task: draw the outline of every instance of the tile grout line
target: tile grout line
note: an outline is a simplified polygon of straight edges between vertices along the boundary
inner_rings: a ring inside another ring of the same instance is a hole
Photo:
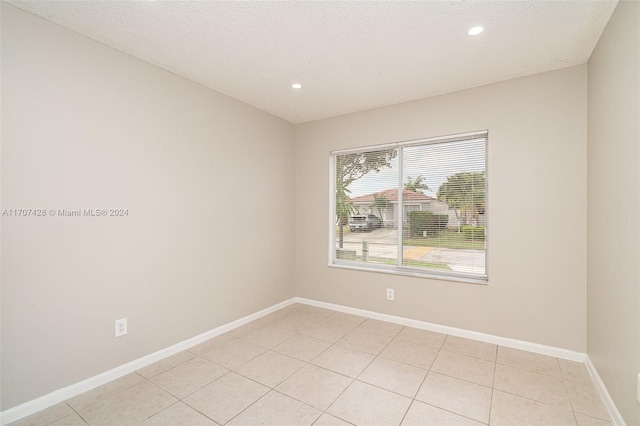
[[[574,404],[568,390],[564,371],[561,366],[559,361],[556,357],[556,361],[560,370],[562,384],[569,402],[573,416],[573,418],[577,426],[579,424],[578,421],[575,409]]]
[[[191,409],[216,423],[216,421],[191,405],[187,404],[184,400],[233,372],[237,375],[267,388],[266,392],[223,424],[229,423],[272,392],[275,392],[320,412],[320,415],[313,420],[312,424],[317,423],[324,413],[330,416],[335,416],[328,411],[356,381],[399,396],[409,399],[409,404],[405,410],[400,423],[404,421],[411,408],[416,401],[459,416],[476,421],[477,420],[447,409],[415,399],[430,373],[439,374],[480,386],[484,385],[465,379],[432,370],[437,358],[443,351],[471,357],[476,359],[485,360],[482,356],[467,355],[463,352],[458,352],[445,349],[445,345],[450,335],[442,333],[445,337],[442,344],[438,347],[420,344],[410,340],[405,340],[399,337],[403,330],[410,327],[402,325],[392,336],[369,329],[361,329],[375,335],[385,337],[390,337],[389,341],[375,354],[339,345],[344,338],[373,319],[364,317],[366,319],[359,323],[346,334],[334,342],[329,342],[322,339],[304,334],[296,328],[294,333],[272,347],[268,347],[237,336],[228,335],[233,339],[261,347],[264,351],[234,368],[229,368],[191,351],[192,347],[183,351],[191,353],[193,357],[158,373],[148,378],[140,374],[137,370],[128,374],[136,374],[140,381],[110,394],[82,408],[82,411],[102,402],[110,400],[123,393],[146,382],[176,398],[175,402],[147,417],[143,422],[156,415],[165,411],[181,402]],[[307,366],[318,368],[347,378],[351,381],[323,411],[305,402],[275,389]],[[151,380],[192,360],[198,358],[225,369],[225,373],[181,398]],[[412,367],[427,371],[412,397],[407,396],[386,388],[359,379],[364,373],[376,360],[385,360]],[[273,386],[267,386],[236,371],[261,356],[269,352],[286,357],[301,363],[300,367]],[[373,356],[354,378],[322,366],[313,364],[313,360],[335,347],[341,348]],[[423,347],[438,349],[427,369],[404,362],[386,358],[381,354],[396,340],[413,344]],[[577,376],[574,380],[562,367],[558,357],[552,357],[560,372],[560,377],[557,377],[515,365],[506,364],[498,361],[498,353],[502,345],[496,344],[495,354],[489,411],[488,424],[490,424],[496,389],[496,376],[498,364],[511,368],[552,379],[562,381],[564,392],[569,401],[574,421],[578,424],[577,413],[574,402],[570,395],[568,385],[569,379],[578,382],[582,382]],[[274,348],[298,336],[304,336],[316,339],[330,345],[310,360],[303,360],[279,351]],[[291,317],[305,309],[301,307],[266,323],[252,332],[262,330],[280,321]],[[563,408],[554,405],[550,402],[541,401],[509,391],[500,391],[514,396],[541,404],[559,410]],[[62,401],[73,412],[45,424],[51,424],[75,413],[84,423],[90,424],[76,409],[69,404],[70,399]],[[302,331],[315,327],[340,311],[331,310],[334,312],[308,324]],[[611,419],[605,420],[598,417],[580,412],[579,414],[587,417],[611,422]],[[226,334],[207,339],[204,343]],[[100,387],[97,387],[83,393],[86,394]],[[337,324],[326,321],[330,324],[341,326],[341,324]],[[591,379],[587,385],[593,384]],[[221,346],[226,344],[221,342]]]
[[[379,388],[379,389],[391,392],[400,396],[407,397],[404,395],[402,395],[392,391],[366,382],[363,382],[357,379],[362,375],[362,374],[376,359],[380,358],[380,355],[398,335],[405,327],[402,327],[392,338],[378,354],[379,355],[375,355],[373,359],[369,362],[355,379],[352,379],[351,383],[345,388],[345,389],[334,401],[338,399],[346,390],[350,386],[356,381],[358,381],[362,383],[366,383],[375,387]],[[426,379],[428,372],[431,371],[431,368],[435,362],[436,359],[438,354],[443,350],[444,345],[443,343],[438,351],[438,353],[432,362],[428,370],[426,370],[425,379],[424,377],[421,383],[421,384],[418,388],[418,389],[414,395],[414,397],[410,398],[411,401],[408,407],[403,416],[403,420],[406,415],[411,405],[415,400],[415,397],[420,388]],[[301,361],[305,364],[275,386],[273,387],[269,387],[270,390],[277,392],[285,396],[290,397],[290,396],[283,394],[275,389],[278,386],[285,381],[294,374],[302,369],[306,365],[312,365],[305,361]],[[209,384],[214,382],[228,374],[234,370],[229,370],[222,376],[203,386],[204,387],[208,386]],[[493,391],[495,380],[495,375],[496,363],[494,363],[494,374],[492,387],[492,397],[493,395]],[[235,372],[243,377],[244,377],[255,382],[255,380],[252,379],[241,374],[236,371]],[[308,404],[303,401],[300,401],[295,398],[292,398],[295,400],[305,405],[309,406]],[[268,351],[272,351],[276,353],[277,353],[277,351],[273,351],[272,349],[261,346],[264,348]],[[287,355],[283,354],[280,354],[296,360],[298,359]],[[339,339],[338,342],[333,343],[328,349],[337,344],[341,339]],[[270,392],[266,392],[268,393],[259,398],[254,403],[256,402],[268,394]],[[250,362],[255,358],[254,358],[241,365],[244,365]],[[203,388],[201,388],[197,390],[188,395],[190,395]],[[317,324],[323,321],[321,320],[314,324]],[[295,335],[291,336],[288,340],[293,337],[295,337]],[[326,413],[326,410],[320,412]],[[262,354],[257,356],[256,357],[256,358],[260,356],[262,355]],[[406,364],[402,363],[405,365],[409,365],[411,364]],[[454,376],[450,376],[448,377],[452,377],[456,378]],[[257,382],[255,383],[258,383],[264,385],[264,384]],[[327,409],[332,405],[334,404],[332,403]],[[317,419],[313,422],[315,423],[318,419]],[[252,342],[248,342],[254,344],[256,344]],[[179,399],[180,402],[183,399]],[[455,413],[453,413],[459,415],[461,414]],[[354,329],[352,331],[356,329],[354,327]],[[297,333],[295,334],[299,334],[301,333]],[[497,352],[497,348],[496,346],[496,350]],[[328,370],[326,371],[330,371],[332,370]],[[471,382],[469,383],[473,383],[475,382]],[[374,333],[377,334],[379,333]],[[445,340],[446,342],[446,337]],[[319,367],[322,368],[324,367]],[[168,371],[171,369],[167,370]],[[173,405],[176,403],[172,404]],[[314,408],[316,407],[311,407]],[[165,410],[160,410],[163,411]]]
[[[230,369],[225,375],[233,372],[238,375],[249,380],[266,387],[269,389],[266,393],[258,398],[224,423],[225,425],[229,423],[239,416],[262,399],[272,392],[276,392],[287,397],[292,398],[289,396],[283,394],[275,389],[275,387],[268,386],[253,379],[245,376],[236,370],[252,361],[263,354],[272,350],[260,345],[256,345],[268,350],[260,354],[253,358],[252,358],[234,369]],[[302,362],[308,365],[309,363],[287,355],[278,353],[277,351],[271,351],[273,352]],[[276,385],[276,387],[286,380],[305,366],[304,365],[298,369],[286,378],[281,382]],[[317,410],[316,408],[294,398],[293,399],[308,406]],[[284,341],[286,341],[301,333],[297,333]],[[248,343],[255,344],[241,338],[237,338]],[[314,424],[317,421],[320,416],[314,420]],[[284,318],[290,315],[289,314],[282,317]],[[211,419],[216,423],[215,420]],[[290,314],[295,313],[295,311]],[[322,416],[322,410],[321,413]]]
[[[438,350],[432,360],[429,366],[426,370],[426,373],[414,395],[410,402],[409,406],[404,414],[400,424],[401,425],[409,411],[413,405],[416,401],[423,402],[416,399],[417,396],[425,382],[433,365],[444,345],[444,341],[445,342],[448,335],[446,335],[442,343],[438,348]],[[407,327],[403,327],[403,329],[405,328]]]
[[[327,412],[339,398],[357,381],[361,383],[365,383],[369,385],[377,387],[386,391],[393,392],[386,389],[384,389],[366,382],[359,381],[358,379],[363,372],[370,366],[388,346],[406,326],[402,326],[400,329],[383,348],[379,351],[378,355],[374,355],[374,356],[360,372],[354,379],[348,376],[351,380],[351,384],[350,382],[343,390],[323,412],[329,415],[333,416],[333,414]],[[340,341],[349,334],[357,329],[368,321],[370,319],[367,319],[359,324],[348,333],[330,346],[318,356],[330,349],[331,347],[336,346],[339,341]],[[373,355],[365,352],[355,350],[350,348],[346,348],[357,352],[361,352],[369,355]],[[346,420],[339,417],[336,417],[347,422],[347,423],[353,424]],[[341,374],[341,373],[334,372],[334,373]],[[378,334],[377,332],[373,334]],[[329,371],[334,371],[326,369]]]
[[[359,373],[353,378],[350,384],[345,387],[345,388],[324,411],[329,415],[333,415],[327,411],[356,381],[359,376],[365,371],[378,356],[379,355],[375,355]],[[352,332],[368,321],[370,319],[366,319],[366,320],[362,322],[355,327],[350,333]],[[336,342],[331,345],[327,350],[336,345],[339,341],[343,339],[346,335],[340,339]],[[388,343],[385,346],[380,352],[381,353],[390,343],[394,338]],[[403,325],[400,330],[394,337],[395,338],[404,327]],[[356,351],[354,349],[348,348],[348,349]],[[362,351],[357,351],[358,352],[367,353]],[[347,421],[339,417],[342,420]],[[347,422],[351,424],[351,422]],[[336,417],[338,416],[333,416]]]
[[[391,339],[384,347],[383,349],[379,351],[377,355],[374,355],[374,357],[354,379],[350,377],[326,368],[321,366],[316,365],[311,363],[313,360],[328,350],[337,345],[337,343],[341,341],[346,335],[339,339],[335,342],[328,342],[322,339],[317,339],[322,341],[331,344],[328,347],[315,357],[309,361],[303,360],[297,359],[299,358],[292,357],[286,354],[281,354],[303,362],[305,365],[289,376],[277,385],[276,387],[280,384],[286,380],[305,366],[308,365],[323,369],[334,373],[339,374],[345,377],[349,377],[351,380],[351,382],[334,400],[324,411],[321,412],[330,415],[327,411],[344,392],[356,381],[363,383],[367,383],[369,385],[379,388],[379,389],[391,392],[400,396],[407,397],[404,395],[402,395],[388,389],[383,388],[367,382],[363,382],[358,379],[365,370],[378,358],[383,359],[387,359],[381,356],[382,352],[397,338],[400,333],[405,327],[402,327]],[[444,344],[442,344],[438,349],[437,353],[426,372],[425,377],[422,381],[420,386],[419,386],[417,391],[413,398],[410,398],[411,402],[409,406],[405,412],[403,419],[406,415],[411,405],[414,401],[418,401],[414,398],[419,390],[424,383],[429,372],[432,371],[431,369],[439,353],[443,350]],[[495,374],[498,362],[497,361],[497,354],[496,356],[496,360],[494,363],[494,371],[493,382],[491,387],[492,391],[492,401],[493,399],[493,394],[495,387]],[[510,367],[519,369],[525,371],[542,375],[547,377],[556,378],[553,376],[547,375],[540,373],[513,366],[513,367],[507,364],[504,364]],[[505,392],[516,396],[528,399],[547,405],[552,406],[542,401],[538,401],[534,399],[527,398],[517,394],[513,394],[510,392]],[[332,315],[328,315],[330,316],[324,318],[319,321],[315,322],[314,325],[310,326],[309,329],[313,327],[330,317]],[[285,340],[286,342],[297,335],[303,335],[303,333],[298,332],[290,337]],[[273,348],[264,348],[273,352],[280,353],[273,349],[279,345],[277,345]],[[361,323],[351,330],[347,335],[356,329],[365,322]],[[308,406],[310,406],[303,401],[300,401],[295,398],[290,397],[293,399]],[[414,367],[417,367],[415,366],[398,361],[394,361],[406,365]],[[563,383],[566,392],[566,383],[564,379],[564,373],[563,375]],[[468,355],[472,357],[484,360],[484,357],[476,357]],[[416,344],[420,346],[424,346],[411,341],[407,341],[407,342]],[[282,394],[281,392],[277,391],[275,387],[270,389]],[[317,338],[317,337],[305,335],[307,337]],[[372,332],[375,334],[382,335],[381,333]],[[496,352],[497,352],[499,345],[496,345]],[[555,362],[558,362],[557,357]],[[490,417],[491,410],[488,416]],[[461,379],[461,380],[468,381],[468,380]],[[402,339],[398,340],[406,341]],[[474,381],[469,383],[475,383]],[[575,416],[575,410],[574,412],[574,418]],[[461,415],[457,413],[453,414]],[[454,376],[448,376],[451,377],[456,377]],[[457,353],[456,351],[452,353]],[[491,404],[489,408],[491,409]],[[291,397],[286,395],[284,396]],[[438,407],[436,408],[443,409]],[[446,342],[446,336],[445,339]],[[561,372],[562,375],[562,369]]]
[[[480,422],[476,419],[454,411],[419,400],[415,398],[424,384],[429,373],[430,372],[442,375],[459,380],[476,385],[486,387],[490,386],[483,385],[443,373],[437,372],[431,369],[441,351],[451,353],[455,353],[460,355],[464,355],[457,352],[447,351],[449,350],[444,349],[446,339],[451,336],[445,334],[445,338],[440,346],[436,355],[430,365],[424,378],[415,395],[409,408],[416,402],[430,406],[435,408],[469,420],[483,424],[485,423]],[[467,355],[466,356],[486,361],[484,358]],[[498,345],[496,345],[496,353],[497,351]],[[496,365],[494,361],[494,370]],[[494,381],[495,379],[495,372],[494,374]],[[487,426],[490,423],[486,423]]]
[[[491,423],[491,416],[493,405],[493,401],[495,390],[496,373],[497,369],[498,361],[497,363],[498,355],[499,345],[496,345],[495,353],[495,357],[494,370],[492,383],[491,390],[491,395],[489,407],[489,413],[487,423],[489,426]]]

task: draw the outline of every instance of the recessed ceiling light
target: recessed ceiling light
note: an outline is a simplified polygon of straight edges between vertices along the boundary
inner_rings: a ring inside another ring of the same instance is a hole
[[[302,87],[303,86],[299,83],[294,83],[290,86],[294,89],[301,89]]]
[[[483,27],[481,26],[477,26],[472,28],[468,31],[468,34],[472,36],[480,34],[483,30]]]

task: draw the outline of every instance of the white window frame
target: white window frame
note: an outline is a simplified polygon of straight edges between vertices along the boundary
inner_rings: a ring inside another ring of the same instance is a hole
[[[385,144],[331,151],[329,165],[329,222],[328,267],[419,277],[486,285],[489,281],[489,223],[487,210],[489,205],[488,164],[488,130],[481,130],[472,132]],[[402,149],[405,147],[476,139],[480,137],[485,138],[485,214],[487,218],[485,225],[485,272],[483,276],[454,272],[438,272],[410,267],[403,265],[403,245],[402,228],[403,220],[395,220],[398,228],[398,246],[397,265],[389,265],[356,261],[336,258],[335,228],[336,224],[335,220],[336,196],[335,190],[336,168],[336,157],[340,155],[389,149],[398,149],[398,219],[404,217],[402,190],[404,186],[403,178]]]

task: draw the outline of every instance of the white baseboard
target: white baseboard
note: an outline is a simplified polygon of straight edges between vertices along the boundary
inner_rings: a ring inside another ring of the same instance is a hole
[[[77,383],[55,391],[7,410],[0,412],[0,424],[5,425],[81,394],[158,361],[190,348],[205,341],[267,315],[294,303],[299,303],[362,316],[370,318],[441,333],[490,343],[578,362],[584,362],[599,391],[616,426],[625,426],[624,421],[612,400],[589,358],[586,354],[560,348],[441,325],[324,302],[304,298],[294,297],[232,322],[228,323],[176,344]]]
[[[341,312],[353,314],[407,326],[480,341],[555,357],[568,360],[580,362],[584,362],[586,355],[582,353],[560,348],[524,341],[508,338],[431,323],[385,314],[335,304],[296,297],[295,302],[333,310]]]
[[[267,308],[239,319],[215,328],[206,332],[120,366],[82,381],[52,392],[43,396],[0,412],[0,424],[5,425],[69,399],[73,397],[140,369],[182,351],[269,314],[296,302],[294,297]]]
[[[589,356],[586,354],[585,364],[588,371],[612,419],[615,426],[626,426],[625,422],[617,408],[599,375]]]

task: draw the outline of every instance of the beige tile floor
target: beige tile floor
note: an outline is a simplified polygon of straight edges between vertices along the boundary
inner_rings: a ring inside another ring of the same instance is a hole
[[[583,364],[447,335],[426,331],[305,305],[295,304],[185,351],[19,421],[14,425],[142,425],[146,426],[235,425],[482,425],[610,425],[610,418]]]

